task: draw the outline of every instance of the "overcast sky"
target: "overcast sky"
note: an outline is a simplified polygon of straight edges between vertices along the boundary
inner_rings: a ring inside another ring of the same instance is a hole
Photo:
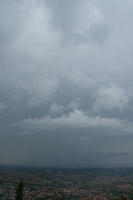
[[[133,0],[113,0],[109,1],[105,0],[4,0],[0,2],[0,164],[49,166],[68,167],[101,167],[124,166],[133,166],[133,21]]]

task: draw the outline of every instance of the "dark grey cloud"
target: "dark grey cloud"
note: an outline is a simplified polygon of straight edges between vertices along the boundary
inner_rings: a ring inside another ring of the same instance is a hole
[[[50,21],[51,27],[61,32],[61,38],[65,44],[69,44],[90,43],[88,44],[96,43],[100,44],[104,43],[109,33],[109,27],[106,23],[106,21],[101,9],[98,7],[94,5],[92,1],[85,0],[83,4],[80,0],[76,0],[70,1],[71,0],[65,1],[55,0],[54,2],[51,0],[50,1],[46,0],[46,4],[52,11],[52,18]]]
[[[0,2],[0,164],[18,164],[31,165],[36,163],[36,165],[78,167],[101,166],[129,166],[133,165],[133,152],[132,148],[133,138],[133,128],[132,124],[133,116],[133,72],[132,68],[133,62],[133,52],[132,37],[133,33],[132,18],[133,17],[132,10],[133,4],[131,0],[124,1],[116,0],[108,2],[104,0],[70,0],[38,0],[22,0],[18,1],[14,0],[6,0]]]

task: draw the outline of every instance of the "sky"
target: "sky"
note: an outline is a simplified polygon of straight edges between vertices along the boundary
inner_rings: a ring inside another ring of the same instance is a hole
[[[113,0],[109,1],[105,0],[5,0],[0,2],[0,165],[17,165],[59,167],[122,167],[133,166],[133,38],[133,25],[132,21],[133,17],[133,0]]]

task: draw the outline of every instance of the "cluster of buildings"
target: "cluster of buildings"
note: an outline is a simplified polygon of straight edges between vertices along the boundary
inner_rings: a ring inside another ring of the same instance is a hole
[[[24,200],[60,200],[64,199],[69,200],[75,199],[76,200],[116,200],[120,199],[120,197],[113,194],[107,194],[103,192],[99,193],[98,194],[95,190],[95,195],[94,192],[90,192],[87,190],[78,190],[74,188],[64,189],[60,189],[56,190],[56,188],[39,188],[39,187],[34,190],[29,188],[25,188],[24,191]],[[15,188],[13,187],[1,188],[0,189],[0,200],[15,200]],[[128,198],[124,197],[123,200]]]
[[[110,170],[109,171],[103,170],[104,171],[92,170],[64,170],[46,169],[44,170],[24,169],[22,170],[17,170],[9,172],[5,171],[1,171],[0,176],[0,200],[15,200],[15,188],[18,184],[18,183],[22,176],[24,180],[24,200],[83,200],[130,200],[125,196],[120,195],[124,193],[133,197],[133,170],[123,171],[122,172]]]

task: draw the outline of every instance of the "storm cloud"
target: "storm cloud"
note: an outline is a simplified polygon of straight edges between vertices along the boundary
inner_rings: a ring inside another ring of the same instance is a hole
[[[133,68],[133,42],[132,38],[133,32],[132,14],[133,4],[132,0],[113,0],[109,2],[105,0],[21,0],[5,0],[0,2],[0,164],[34,165],[68,167],[92,167],[115,166],[133,166],[133,160]]]

